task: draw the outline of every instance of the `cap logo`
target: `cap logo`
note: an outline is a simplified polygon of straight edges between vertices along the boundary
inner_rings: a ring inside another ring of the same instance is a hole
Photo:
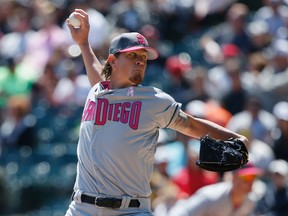
[[[137,34],[137,36],[136,36],[138,40],[138,43],[143,45],[146,46],[146,42],[144,36],[140,35],[142,34]]]

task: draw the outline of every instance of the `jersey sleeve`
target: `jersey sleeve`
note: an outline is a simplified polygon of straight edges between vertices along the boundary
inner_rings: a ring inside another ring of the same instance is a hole
[[[155,119],[160,128],[165,128],[169,127],[170,124],[174,122],[177,116],[180,111],[182,104],[177,102],[169,95],[168,94],[161,91],[159,91],[159,93],[155,96],[158,96],[160,100],[159,103],[162,104],[161,108],[155,116],[156,119]]]

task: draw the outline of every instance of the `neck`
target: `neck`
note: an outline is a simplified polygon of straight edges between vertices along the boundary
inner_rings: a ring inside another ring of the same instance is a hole
[[[115,89],[126,88],[132,86],[136,86],[135,84],[129,81],[122,82],[118,80],[112,79],[110,81],[110,89]]]
[[[235,209],[242,205],[246,199],[247,198],[247,194],[242,193],[240,192],[239,194],[239,190],[237,193],[235,190],[232,190],[230,196],[232,204]]]
[[[117,83],[119,84],[110,84],[110,89],[117,89],[126,88],[132,86],[131,84],[123,84]]]

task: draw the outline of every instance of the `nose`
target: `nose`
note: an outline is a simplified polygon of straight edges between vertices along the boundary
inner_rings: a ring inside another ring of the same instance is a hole
[[[136,62],[136,65],[144,65],[144,60],[140,59],[139,58]]]
[[[145,65],[147,60],[146,59],[146,58],[142,56],[138,56],[136,59],[136,65]]]

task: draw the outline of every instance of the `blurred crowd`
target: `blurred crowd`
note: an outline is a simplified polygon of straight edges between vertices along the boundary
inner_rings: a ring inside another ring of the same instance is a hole
[[[249,149],[251,166],[247,172],[217,173],[200,170],[195,164],[199,150],[199,141],[168,130],[160,130],[159,145],[155,157],[155,171],[152,181],[152,207],[156,216],[175,215],[212,215],[217,213],[216,207],[227,210],[227,215],[258,215],[281,216],[288,215],[288,72],[288,0],[214,0],[74,0],[0,0],[0,193],[0,213],[4,214],[29,212],[36,215],[38,211],[45,215],[63,215],[67,208],[74,181],[78,132],[82,109],[90,86],[86,74],[80,51],[72,39],[65,21],[75,8],[82,8],[90,15],[90,29],[89,42],[101,62],[107,58],[107,51],[111,38],[122,32],[135,31],[142,33],[148,40],[150,45],[159,51],[159,60],[149,62],[143,85],[150,85],[160,88],[174,97],[176,101],[182,103],[183,110],[195,116],[213,121],[236,132],[246,135],[250,141]],[[221,201],[225,194],[234,194],[227,197],[230,204]],[[232,188],[246,188],[241,190],[236,190]]]

